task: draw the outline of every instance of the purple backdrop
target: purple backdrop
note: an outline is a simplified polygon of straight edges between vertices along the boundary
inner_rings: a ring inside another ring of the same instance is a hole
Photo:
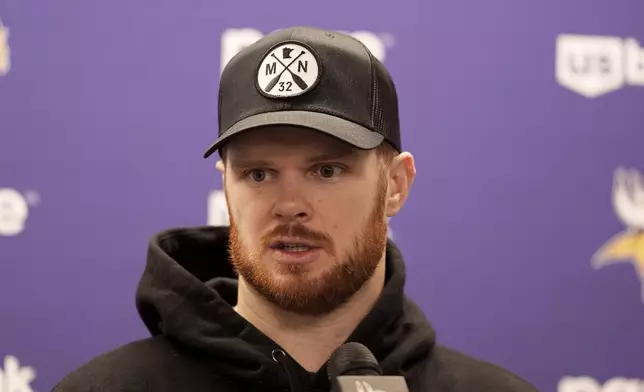
[[[99,353],[147,335],[134,307],[134,290],[143,269],[148,237],[167,227],[226,222],[215,164],[200,157],[216,133],[217,86],[222,64],[242,47],[266,33],[288,25],[305,24],[352,32],[388,64],[399,90],[405,148],[415,154],[419,175],[406,208],[389,224],[409,263],[408,293],[421,305],[438,330],[441,343],[504,366],[533,382],[540,390],[567,392],[644,392],[644,182],[640,173],[644,173],[644,4],[641,0],[607,1],[434,1],[408,0],[379,2],[330,0],[324,3],[280,2],[236,2],[188,1],[33,2],[1,0],[0,11],[0,303],[0,392],[47,391],[65,374]]]

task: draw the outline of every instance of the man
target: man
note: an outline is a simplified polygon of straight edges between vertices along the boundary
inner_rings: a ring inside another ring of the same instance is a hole
[[[346,342],[360,342],[372,351],[385,374],[405,376],[410,391],[536,391],[531,385],[505,370],[437,345],[432,328],[418,307],[404,295],[405,267],[400,251],[387,237],[387,217],[395,216],[404,204],[415,176],[414,157],[401,149],[396,89],[386,69],[360,42],[344,34],[312,28],[296,27],[271,33],[235,56],[222,73],[219,100],[219,137],[206,153],[206,158],[217,150],[222,159],[215,165],[222,174],[231,227],[172,229],[156,235],[150,243],[147,266],[137,292],[137,308],[152,337],[128,344],[94,359],[63,379],[53,391],[209,391],[330,391],[325,363],[337,348]]]

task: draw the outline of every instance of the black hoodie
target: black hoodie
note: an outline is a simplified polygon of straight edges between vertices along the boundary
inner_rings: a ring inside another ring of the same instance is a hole
[[[96,357],[68,375],[54,387],[53,392],[87,392],[92,391],[149,392],[318,391],[330,391],[325,365],[315,374],[309,373],[290,357],[286,351],[236,313],[232,307],[236,303],[237,281],[228,259],[227,247],[228,231],[226,227],[200,227],[169,230],[158,234],[150,241],[147,264],[136,294],[137,309],[151,336],[125,345]],[[432,392],[537,391],[529,383],[492,364],[477,360],[436,344],[434,331],[420,309],[404,294],[405,268],[403,258],[393,242],[388,242],[386,261],[386,283],[380,298],[371,311],[350,336],[349,341],[362,343],[371,350],[379,362],[384,374],[405,376],[410,392],[423,391]]]

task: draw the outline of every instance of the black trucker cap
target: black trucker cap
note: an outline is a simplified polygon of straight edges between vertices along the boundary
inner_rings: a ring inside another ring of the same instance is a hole
[[[205,153],[204,158],[208,157],[232,137],[246,130],[269,125],[291,125],[316,130],[340,139],[360,149],[373,149],[386,140],[401,152],[397,93],[390,75],[384,65],[357,39],[342,33],[310,27],[292,27],[271,33],[241,51],[229,61],[224,69],[220,80],[218,105],[219,133],[218,138]]]

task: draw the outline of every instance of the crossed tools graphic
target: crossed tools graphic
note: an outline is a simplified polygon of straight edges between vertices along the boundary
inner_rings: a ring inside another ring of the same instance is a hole
[[[279,74],[275,76],[265,88],[265,92],[270,92],[275,86],[278,82],[281,76],[284,72],[288,70],[291,75],[294,82],[303,90],[308,88],[308,84],[299,76],[288,68],[300,57],[305,54],[305,51],[301,51],[299,55],[294,58],[288,65],[284,65],[284,63],[273,53],[270,55],[277,60],[284,68]]]

